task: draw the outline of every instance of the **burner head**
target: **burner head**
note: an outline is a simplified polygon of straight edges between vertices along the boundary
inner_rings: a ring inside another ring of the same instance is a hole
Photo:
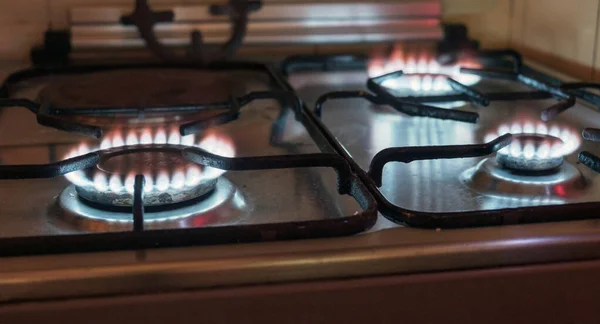
[[[495,208],[494,201],[502,200],[502,206],[511,205],[516,207],[525,206],[555,204],[562,204],[565,198],[573,199],[580,196],[584,193],[588,183],[577,167],[564,160],[564,156],[575,152],[580,144],[579,136],[571,127],[563,125],[550,125],[537,121],[518,121],[508,124],[502,124],[496,129],[485,135],[484,142],[493,139],[502,134],[512,133],[512,143],[498,151],[495,158],[491,157],[484,159],[474,167],[466,170],[461,175],[461,181],[475,191],[493,198],[490,204]]]
[[[532,134],[518,134],[513,136],[511,144],[498,152],[496,158],[498,164],[505,168],[518,171],[546,171],[558,168],[563,162],[563,157],[562,150],[565,143],[559,138],[550,135]]]
[[[144,174],[145,182],[144,206],[160,206],[179,203],[198,198],[212,191],[217,181],[217,177],[207,177],[203,167],[185,160],[181,153],[183,146],[173,145],[155,145],[141,145],[117,150],[106,159],[100,162],[96,167],[84,171],[87,178],[93,180],[93,186],[76,186],[79,196],[91,202],[107,206],[133,206],[133,185],[136,174]]]
[[[182,137],[174,130],[168,137],[164,130],[159,129],[154,134],[149,131],[129,131],[125,141],[120,131],[102,141],[99,149],[104,150],[101,161],[95,167],[70,173],[65,177],[75,184],[78,195],[87,201],[101,207],[111,208],[118,207],[131,207],[133,203],[133,191],[135,176],[140,173],[145,176],[144,197],[144,206],[149,207],[162,207],[197,199],[210,193],[224,171],[210,167],[204,167],[183,159],[182,152],[186,147],[195,146],[218,155],[232,157],[235,152],[232,143],[226,138],[215,133],[209,134],[195,145],[193,135]],[[88,149],[87,145],[83,145],[69,153],[68,157],[84,154],[98,149]]]
[[[550,125],[540,122],[522,121],[499,125],[497,130],[486,134],[484,141],[490,140],[507,133],[511,133],[513,137],[511,144],[498,152],[496,156],[496,160],[501,167],[520,172],[535,172],[552,170],[560,166],[563,162],[563,157],[574,152],[580,146],[580,139],[578,133],[568,126],[560,125]]]
[[[39,101],[52,107],[76,110],[82,108],[113,108],[128,107],[141,109],[151,106],[171,106],[175,103],[191,105],[206,104],[225,101],[228,97],[245,90],[244,86],[233,80],[214,72],[196,69],[123,69],[91,73],[62,78],[52,82],[40,91]]]
[[[475,75],[467,74],[459,72],[461,67],[480,67],[475,62],[463,60],[455,64],[447,65],[440,65],[435,58],[433,49],[416,49],[404,48],[398,45],[393,50],[389,56],[378,54],[374,55],[370,58],[368,69],[369,77],[376,77],[396,71],[402,71],[405,75],[399,78],[391,79],[384,81],[382,85],[390,89],[398,91],[410,95],[428,95],[453,91],[451,87],[445,80],[449,77],[467,86],[474,85],[480,81],[480,77]]]
[[[495,199],[508,199],[513,202],[515,206],[563,203],[565,198],[573,198],[581,196],[589,184],[578,168],[569,163],[565,163],[550,171],[525,172],[504,167],[495,158],[486,158],[474,167],[464,171],[460,177],[462,182],[475,191]]]
[[[201,198],[184,203],[173,205],[168,208],[145,208],[144,227],[148,229],[158,229],[181,228],[215,226],[222,226],[236,224],[249,215],[247,211],[251,209],[248,205],[248,201],[236,187],[224,177],[219,177],[214,186],[213,192]],[[74,185],[69,185],[58,198],[58,202],[61,212],[57,214],[61,221],[54,223],[61,228],[68,230],[74,229],[95,232],[118,231],[129,231],[133,225],[133,220],[131,208],[97,208],[97,204],[90,204],[82,199],[78,199],[79,193]]]

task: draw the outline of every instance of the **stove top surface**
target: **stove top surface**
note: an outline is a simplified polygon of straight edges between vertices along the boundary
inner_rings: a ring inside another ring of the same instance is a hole
[[[194,196],[196,203],[152,211],[151,201],[159,202],[171,191],[176,191],[179,196],[197,176],[188,165],[174,166],[178,163],[172,159],[160,168],[148,166],[150,162],[163,157],[158,153],[139,153],[153,155],[146,159],[134,157],[112,158],[98,165],[98,170],[86,174],[82,171],[48,179],[0,180],[0,238],[131,231],[133,224],[131,214],[134,173],[146,173],[146,191],[146,229],[202,228],[316,221],[339,218],[360,213],[361,208],[352,197],[338,194],[336,172],[327,168],[284,168],[269,170],[229,171],[210,182],[210,187]],[[246,105],[236,120],[192,135],[182,136],[169,123],[178,125],[190,120],[189,114],[176,114],[165,112],[110,121],[102,120],[105,116],[64,116],[104,127],[104,136],[97,140],[39,125],[34,115],[25,109],[9,108],[2,110],[0,117],[0,160],[3,165],[46,164],[87,153],[96,150],[140,146],[146,137],[150,146],[162,145],[188,147],[198,141],[200,148],[219,155],[239,158],[260,156],[301,155],[322,152],[290,107],[284,106],[276,100],[257,100]],[[67,99],[53,98],[65,94],[64,85],[78,80],[76,75],[35,78],[19,83],[11,97],[37,99],[42,92],[44,101],[67,100],[69,109],[84,109],[108,103],[112,100],[103,87],[95,90],[94,98],[77,98],[81,93],[71,93]],[[214,89],[212,96],[241,96],[245,93],[273,90],[273,86],[264,72],[235,70],[224,72],[210,72],[214,78],[233,80],[244,87]],[[118,72],[101,73],[83,75],[84,83],[78,85],[90,91],[89,80],[96,77],[112,91],[120,86],[102,81],[107,76]],[[103,199],[110,205],[124,204],[125,209],[105,208],[95,203]],[[124,102],[125,107],[138,104],[139,97],[131,92],[122,94],[136,103]],[[173,70],[167,69],[163,72],[146,72],[156,77],[173,76]],[[223,143],[218,141],[225,141],[231,145],[231,152],[224,152]],[[187,87],[184,92],[175,94],[194,98]],[[83,100],[86,104],[78,108],[71,107]],[[175,87],[170,77],[166,79],[169,85]],[[178,150],[173,156],[183,158]],[[130,75],[136,78],[143,70]],[[86,179],[90,186],[79,184]],[[168,120],[160,119],[164,116],[173,116]],[[184,70],[184,74],[194,74],[189,70]],[[219,86],[209,81],[210,87]],[[201,144],[213,140],[217,143]],[[184,102],[190,105],[198,103]]]
[[[0,180],[0,238],[4,255],[11,256],[72,251],[65,246],[81,244],[93,234],[93,239],[108,239],[115,244],[103,249],[124,251],[15,257],[5,257],[0,274],[1,300],[12,301],[44,298],[161,291],[216,286],[441,270],[597,258],[600,235],[597,219],[563,222],[436,230],[401,226],[379,215],[374,227],[369,219],[354,216],[373,204],[372,194],[381,202],[372,181],[352,181],[352,196],[339,194],[336,174],[330,167],[319,167],[225,172],[211,187],[214,194],[200,200],[202,204],[178,206],[178,217],[195,214],[184,222],[152,223],[152,217],[161,218],[166,211],[147,211],[142,233],[134,231],[133,213],[103,209],[81,200],[74,184],[63,176],[48,179]],[[596,173],[577,161],[577,152],[598,153],[594,144],[577,136],[583,128],[599,127],[595,108],[581,101],[548,122],[540,122],[540,111],[558,102],[545,95],[543,100],[493,101],[486,108],[467,103],[455,103],[442,108],[479,113],[478,124],[403,115],[383,105],[372,105],[356,99],[330,100],[323,107],[324,130],[307,121],[307,116],[274,100],[253,101],[245,106],[237,120],[213,127],[233,143],[236,157],[314,154],[338,154],[320,135],[329,130],[365,175],[378,153],[391,147],[460,145],[448,151],[458,150],[460,146],[488,142],[508,128],[522,144],[513,149],[514,141],[502,151],[464,158],[423,160],[409,163],[387,163],[382,174],[381,197],[411,213],[468,213],[500,210],[504,215],[517,207],[577,206],[559,213],[577,219],[580,203],[595,202]],[[86,143],[88,149],[102,146],[102,141],[39,125],[29,110],[5,107],[0,114],[0,161],[5,165],[57,162]],[[182,227],[205,228],[232,228],[234,235],[239,228],[261,226],[249,241],[278,240],[277,229],[269,225],[293,223],[299,235],[285,238],[304,238],[302,228],[320,222],[339,221],[343,228],[358,218],[360,226],[344,232],[327,231],[317,236],[342,236],[370,229],[361,235],[314,240],[209,246],[187,246],[208,243],[198,239],[189,241],[188,234],[211,237],[210,233],[170,232]],[[311,110],[320,95],[331,91],[366,90],[367,70],[350,72],[291,73],[289,81]],[[485,93],[532,90],[516,82],[484,79],[472,88]],[[242,73],[234,79],[246,85],[246,91],[273,90],[273,82],[260,73]],[[52,78],[25,84],[22,97],[34,99]],[[100,169],[125,175],[118,186],[125,195],[132,180],[110,162]],[[166,242],[176,237],[184,247],[175,249],[147,249],[154,242]],[[563,142],[574,147],[556,162],[552,144]],[[164,280],[149,286],[145,280],[130,280],[150,273],[159,274]],[[48,238],[75,237],[53,250]],[[521,169],[533,158],[544,161],[534,166],[543,170]],[[197,213],[199,206],[219,205],[208,213]],[[129,208],[135,198],[130,195],[121,202]],[[141,247],[129,248],[129,234]],[[101,214],[117,223],[92,219]],[[503,224],[519,223],[519,218],[507,218]],[[198,132],[194,140],[202,140],[208,133]],[[135,137],[141,144],[144,127]],[[115,146],[114,133],[108,133],[111,145]],[[124,145],[129,137],[126,131],[121,134]],[[170,128],[163,131],[168,145]],[[169,186],[177,182],[171,172]],[[35,250],[25,243],[34,239]],[[153,127],[152,140],[156,142],[156,131]],[[112,186],[109,176],[103,185]],[[98,122],[86,116],[84,122]],[[401,91],[395,95],[416,94]],[[503,154],[509,162],[497,158]],[[381,211],[388,207],[378,203]]]
[[[488,142],[505,133],[513,134],[513,142],[505,149],[512,160],[523,154],[523,149],[532,149],[526,160],[540,160],[536,146],[524,136],[542,135],[560,139],[565,145],[564,160],[542,172],[506,168],[501,164],[504,150],[488,156],[414,161],[407,163],[387,163],[383,171],[383,181],[380,190],[390,202],[409,210],[433,213],[463,212],[546,205],[557,205],[598,201],[599,191],[597,173],[578,162],[578,152],[585,151],[600,153],[596,144],[582,139],[581,132],[584,128],[600,126],[597,108],[580,101],[571,108],[549,121],[541,121],[541,111],[557,103],[555,99],[493,101],[486,107],[464,102],[434,104],[442,107],[452,105],[451,109],[479,113],[478,123],[470,123],[404,115],[387,105],[374,105],[359,98],[326,101],[322,109],[322,120],[343,147],[362,169],[368,170],[375,156],[384,149],[395,147],[412,147],[480,144]],[[309,107],[314,107],[317,99],[325,93],[352,89],[367,91],[366,82],[368,75],[365,71],[354,72],[300,73],[292,74],[290,80]],[[485,78],[471,87],[483,93],[498,93],[533,91],[537,90],[519,82]],[[394,92],[399,96],[414,96],[416,91],[399,89]],[[547,143],[548,153],[540,152],[545,160],[549,160],[551,143]],[[436,95],[430,91],[419,95]],[[441,94],[457,94],[447,90]]]
[[[92,70],[89,74],[51,73],[11,84],[11,97],[28,99],[42,106],[53,106],[55,116],[101,129],[104,135],[97,140],[39,125],[26,109],[4,109],[0,118],[0,160],[4,165],[47,164],[97,151],[107,156],[92,170],[72,172],[61,178],[2,180],[2,197],[12,204],[1,204],[3,223],[0,238],[115,231],[127,231],[136,218],[128,216],[134,205],[134,178],[139,172],[145,179],[147,222],[154,219],[170,221],[152,221],[152,229],[265,224],[331,219],[360,213],[361,208],[355,199],[337,192],[335,171],[321,168],[280,168],[276,170],[218,171],[218,175],[201,182],[204,165],[185,161],[178,150],[194,145],[205,151],[238,158],[262,156],[301,155],[336,151],[313,138],[294,109],[274,100],[246,100],[244,94],[278,89],[263,71],[236,69],[210,71],[166,68]],[[598,188],[596,173],[578,162],[578,153],[584,151],[594,154],[595,144],[580,137],[581,129],[599,127],[596,108],[582,100],[573,100],[572,107],[547,119],[542,112],[562,101],[551,97],[551,91],[542,92],[537,84],[472,75],[443,66],[448,82],[439,74],[387,75],[382,83],[392,95],[432,107],[449,119],[413,116],[398,112],[393,105],[373,104],[359,98],[328,98],[326,93],[354,90],[369,94],[374,66],[364,70],[292,73],[289,79],[299,97],[310,107],[320,107],[316,114],[354,165],[367,173],[367,185],[383,180],[379,189],[370,186],[379,200],[397,206],[406,213],[456,215],[530,207],[594,203]],[[404,163],[384,162],[381,175],[375,176],[374,163],[383,152],[405,148],[410,156],[415,155],[411,148],[476,146],[494,140],[507,133],[512,134],[512,143],[496,152],[443,158],[411,158]],[[191,135],[176,127],[225,108],[192,111],[194,106],[207,104],[206,94],[194,95],[193,87],[219,98],[241,97],[245,106],[237,118]],[[163,81],[174,96],[188,98],[171,111],[164,101],[165,93],[153,91],[147,99],[140,97],[140,88],[120,86],[118,82],[137,78],[141,88],[158,89]],[[121,154],[121,148],[164,145],[169,152]],[[456,89],[453,78],[469,84],[470,101],[439,99],[464,94],[464,85]],[[154,167],[148,164],[166,154],[179,158]],[[381,219],[375,229],[398,226]],[[483,225],[494,215],[477,214]],[[231,146],[231,152],[223,152],[221,140]],[[483,96],[495,99],[482,106]],[[145,100],[149,100],[145,111],[138,105]],[[435,102],[429,103],[422,96],[433,96]],[[518,93],[522,99],[503,98]],[[113,102],[121,97],[125,99],[121,106]],[[206,146],[214,137],[218,143]],[[185,85],[185,76],[194,82]]]

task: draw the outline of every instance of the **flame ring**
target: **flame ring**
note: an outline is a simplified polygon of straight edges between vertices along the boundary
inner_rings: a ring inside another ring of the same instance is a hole
[[[578,133],[566,127],[555,125],[550,126],[541,122],[536,125],[532,122],[516,122],[512,124],[504,124],[498,127],[497,131],[489,133],[485,136],[484,141],[496,138],[500,135],[510,133],[514,135],[527,134],[544,136],[548,135],[559,139],[563,143],[547,147],[543,145],[536,149],[534,144],[526,143],[522,143],[519,141],[514,141],[509,145],[501,150],[498,154],[509,154],[514,157],[527,156],[540,159],[563,157],[573,152],[579,147],[581,142]]]
[[[141,152],[157,152],[181,155],[182,150],[188,146],[174,145],[162,145],[153,144],[149,145],[129,146],[114,148],[103,151],[97,167],[82,171],[90,181],[94,177],[101,177],[109,179],[109,190],[99,192],[95,186],[76,186],[79,196],[91,202],[114,206],[133,206],[133,198],[130,178],[134,177],[134,171],[125,176],[104,171],[100,166],[111,158]],[[145,190],[144,205],[148,207],[173,204],[198,198],[212,191],[217,181],[218,177],[205,177],[189,175],[193,172],[202,175],[201,169],[194,164],[186,168],[188,184],[184,182],[186,178],[182,170],[174,170],[167,179],[171,179],[169,184],[165,181],[158,183],[150,190]],[[144,171],[145,179],[162,179],[164,173],[152,174]],[[114,178],[119,179],[119,184],[123,183],[127,190],[115,190]]]
[[[214,133],[210,133],[195,145],[193,135],[181,137],[176,130],[172,130],[169,137],[163,129],[157,129],[154,135],[148,130],[144,130],[139,134],[135,131],[130,131],[124,141],[120,132],[105,138],[98,148],[90,150],[86,144],[82,144],[77,148],[73,149],[65,158],[69,158],[95,151],[103,150],[103,156],[99,165],[111,158],[123,154],[156,150],[173,152],[178,153],[186,147],[195,146],[215,154],[232,158],[235,154],[235,149],[231,141]],[[145,205],[150,206],[163,205],[196,198],[209,192],[213,188],[217,178],[226,171],[210,167],[203,167],[191,164],[184,169],[176,169],[169,173],[164,169],[154,174],[138,170],[145,176]],[[97,167],[68,173],[65,177],[76,186],[80,194],[85,198],[94,202],[119,206],[131,206],[134,180],[136,172],[132,171],[125,175],[108,173]]]

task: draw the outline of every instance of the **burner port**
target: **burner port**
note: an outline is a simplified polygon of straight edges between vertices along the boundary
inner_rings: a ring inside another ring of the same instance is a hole
[[[563,162],[563,156],[562,152],[565,144],[560,138],[549,135],[535,134],[515,134],[510,145],[498,151],[496,158],[499,165],[505,168],[517,171],[531,172],[540,171],[547,171],[555,169],[561,166]]]
[[[71,157],[98,150],[104,150],[103,158],[95,167],[66,174],[66,178],[75,184],[78,195],[88,202],[106,207],[131,207],[133,203],[133,189],[134,179],[137,174],[141,174],[145,177],[144,198],[144,206],[149,207],[172,205],[202,197],[212,192],[218,179],[225,171],[195,164],[184,159],[181,152],[187,147],[195,146],[215,154],[230,157],[235,156],[235,148],[227,136],[214,132],[206,134],[197,144],[193,135],[182,136],[174,129],[169,133],[160,128],[155,130],[144,129],[125,132],[117,131],[103,139],[99,147],[91,148],[84,143],[70,152],[66,157]]]

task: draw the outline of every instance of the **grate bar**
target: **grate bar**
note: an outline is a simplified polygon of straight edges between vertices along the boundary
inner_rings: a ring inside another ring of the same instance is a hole
[[[144,193],[145,179],[143,175],[139,174],[135,176],[134,184],[133,205],[133,231],[140,232],[144,230]]]
[[[368,174],[379,187],[382,185],[382,177],[383,169],[388,162],[397,162],[408,163],[419,160],[447,159],[486,156],[493,153],[510,144],[512,138],[512,134],[505,134],[485,144],[460,145],[436,146],[408,147],[396,147],[384,149],[375,155],[370,164]]]

